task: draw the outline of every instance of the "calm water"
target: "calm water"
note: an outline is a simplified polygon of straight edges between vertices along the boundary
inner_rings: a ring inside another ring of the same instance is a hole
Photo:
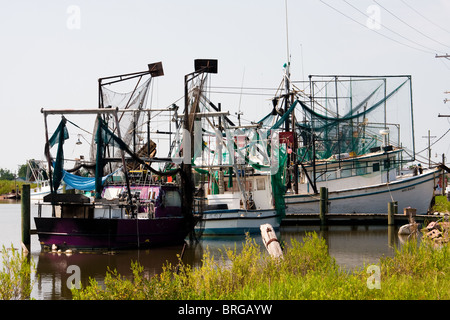
[[[31,235],[31,256],[36,263],[38,279],[35,284],[32,294],[33,298],[41,300],[70,299],[72,295],[66,284],[69,277],[73,273],[67,273],[68,266],[75,265],[80,268],[82,285],[87,285],[90,278],[94,278],[101,283],[108,268],[117,270],[123,275],[129,275],[131,261],[139,261],[147,275],[152,275],[161,271],[163,266],[167,261],[173,264],[178,263],[177,255],[181,254],[182,246],[177,246],[145,250],[132,250],[109,252],[75,252],[70,255],[47,252],[42,252],[36,235]],[[283,227],[278,234],[279,239],[289,244],[290,239],[294,238],[301,240],[306,232],[316,232],[326,239],[329,248],[329,252],[343,268],[350,269],[378,262],[380,257],[393,255],[395,246],[401,245],[401,239],[397,235],[396,227],[378,226],[329,226],[327,231],[321,231],[319,226],[299,226],[297,227]],[[21,203],[3,202],[0,205],[0,246],[20,248],[21,234]],[[195,245],[188,246],[185,251],[183,261],[198,267],[206,247],[219,258],[221,248],[228,247],[240,249],[245,240],[244,236],[227,238],[204,238]],[[264,249],[259,235],[253,235],[257,243]],[[32,203],[32,216],[37,215],[37,208]],[[32,228],[36,227],[32,221]]]

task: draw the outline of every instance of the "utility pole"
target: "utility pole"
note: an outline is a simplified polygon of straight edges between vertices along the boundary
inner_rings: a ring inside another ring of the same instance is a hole
[[[429,168],[431,168],[431,138],[436,138],[436,136],[431,136],[430,134],[430,130],[428,130],[428,135],[426,136],[422,136],[422,138],[428,138],[428,156],[429,164]]]
[[[448,60],[450,60],[450,55],[448,54],[442,55],[438,55],[436,54],[435,58],[444,58]],[[445,98],[444,100],[444,104],[445,103],[450,101],[450,99]],[[446,94],[449,94],[450,92],[448,91],[443,92]]]

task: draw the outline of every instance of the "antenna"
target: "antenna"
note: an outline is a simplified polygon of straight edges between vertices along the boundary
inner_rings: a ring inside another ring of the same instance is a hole
[[[304,74],[304,70],[303,55],[303,46],[304,45],[300,44],[301,52],[301,56],[302,72],[302,81],[306,80],[305,79]]]
[[[286,42],[287,58],[287,62],[285,65],[285,102],[285,106],[284,111],[287,112],[288,108],[289,101],[290,85],[290,58],[289,47],[288,26],[288,17],[287,0],[285,0],[285,12],[286,34]],[[289,131],[289,117],[287,117],[285,123],[285,131]]]
[[[286,41],[287,59],[287,64],[289,68],[290,60],[289,41],[288,30],[288,13],[287,4],[287,0],[285,0],[285,15],[286,33]]]
[[[242,93],[244,81],[245,71],[245,67],[244,67],[242,79],[241,86],[241,91],[240,95],[238,108],[238,112],[234,114],[238,115],[239,125],[240,127],[241,125],[240,119],[240,115],[244,114],[241,111],[241,105]]]

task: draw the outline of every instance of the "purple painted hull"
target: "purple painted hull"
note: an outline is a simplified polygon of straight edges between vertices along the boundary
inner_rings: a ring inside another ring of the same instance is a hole
[[[94,249],[111,249],[144,248],[148,247],[181,244],[189,232],[186,226],[186,220],[182,217],[169,217],[150,219],[95,219],[35,217],[36,228],[41,246],[51,246],[54,244],[61,248]]]

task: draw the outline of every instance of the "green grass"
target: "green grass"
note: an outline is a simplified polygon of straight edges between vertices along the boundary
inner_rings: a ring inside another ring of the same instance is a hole
[[[435,203],[432,211],[437,212],[445,213],[445,212],[449,213],[450,211],[450,202],[448,201],[446,196],[435,196]]]
[[[72,290],[73,299],[180,299],[184,300],[205,299],[256,299],[269,300],[318,299],[356,299],[360,300],[383,299],[450,299],[450,250],[448,245],[437,247],[433,244],[422,240],[418,246],[417,241],[409,242],[396,252],[395,256],[382,258],[378,264],[380,289],[370,289],[367,282],[375,283],[369,278],[373,275],[364,267],[349,272],[340,268],[328,253],[325,241],[314,233],[307,235],[302,241],[292,240],[292,244],[285,248],[283,259],[274,260],[249,237],[240,252],[224,248],[221,259],[215,259],[208,250],[204,254],[201,266],[196,269],[182,263],[178,266],[166,264],[161,273],[149,278],[144,276],[143,267],[136,263],[132,263],[133,276],[129,278],[124,277],[112,269],[106,274],[103,285],[91,278],[89,285],[84,288]]]

